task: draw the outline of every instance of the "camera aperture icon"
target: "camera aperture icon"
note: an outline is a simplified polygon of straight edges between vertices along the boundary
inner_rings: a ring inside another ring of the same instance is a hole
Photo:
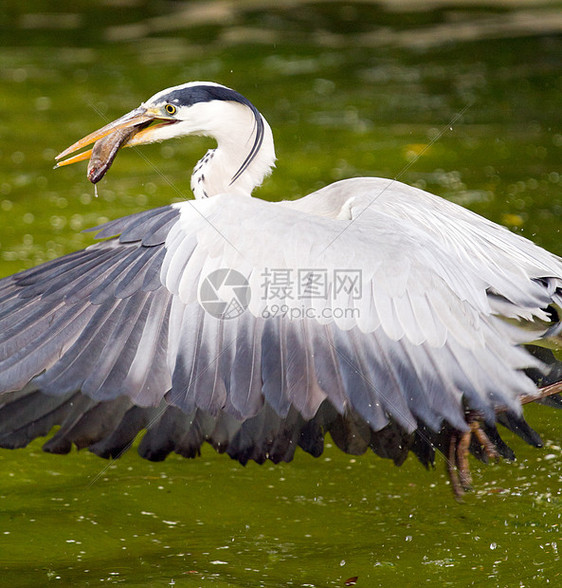
[[[221,268],[210,273],[201,283],[199,290],[199,303],[206,312],[212,316],[219,319],[234,319],[241,315],[247,308],[250,302],[251,296],[250,286],[247,280],[242,274],[235,270],[228,268]]]

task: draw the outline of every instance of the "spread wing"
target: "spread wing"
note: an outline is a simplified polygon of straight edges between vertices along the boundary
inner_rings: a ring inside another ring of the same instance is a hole
[[[61,424],[46,449],[67,452],[72,442],[103,455],[117,455],[143,427],[148,429],[139,449],[144,456],[159,460],[172,450],[193,457],[205,439],[240,460],[290,459],[297,445],[319,455],[326,431],[342,449],[356,454],[370,447],[400,463],[410,448],[426,461],[429,442],[422,451],[414,438],[422,432],[426,441],[444,427],[466,430],[465,411],[478,410],[492,426],[499,408],[507,409],[521,426],[519,396],[536,391],[523,369],[543,366],[521,346],[548,331],[553,313],[548,307],[560,304],[562,265],[560,259],[484,219],[427,193],[384,180],[357,179],[338,183],[293,203],[274,204],[231,194],[155,209],[102,225],[96,245],[0,281],[0,445],[19,446]]]

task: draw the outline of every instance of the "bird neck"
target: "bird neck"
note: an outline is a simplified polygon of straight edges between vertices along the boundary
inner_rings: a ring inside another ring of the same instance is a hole
[[[209,150],[194,168],[191,178],[191,187],[196,199],[206,198],[223,193],[236,193],[250,196],[253,190],[262,183],[274,166],[275,156],[273,137],[270,127],[263,117],[263,137],[260,145],[251,161],[247,161],[256,140],[257,127],[254,115],[247,107],[236,105],[236,115],[229,118],[222,118],[220,127],[205,132],[205,135],[212,136],[217,142],[217,148]],[[244,171],[239,172],[244,165]]]

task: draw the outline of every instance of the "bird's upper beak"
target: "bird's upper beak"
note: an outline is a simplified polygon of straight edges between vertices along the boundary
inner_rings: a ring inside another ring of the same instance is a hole
[[[56,168],[71,164],[91,158],[88,173],[90,180],[94,182],[99,180],[109,168],[119,149],[123,147],[148,143],[153,141],[154,132],[157,128],[174,123],[177,119],[163,115],[161,111],[141,106],[79,140],[56,156],[57,163]],[[91,168],[97,168],[99,177],[94,180],[91,173]],[[96,144],[92,149],[81,151],[80,150],[94,143]]]

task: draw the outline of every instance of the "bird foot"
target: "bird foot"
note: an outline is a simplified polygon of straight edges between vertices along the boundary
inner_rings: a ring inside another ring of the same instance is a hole
[[[460,502],[465,492],[472,489],[472,478],[469,465],[468,458],[471,443],[473,440],[480,445],[481,449],[489,460],[497,461],[500,457],[493,444],[481,427],[476,417],[473,416],[468,418],[469,430],[463,433],[453,433],[449,445],[449,451],[447,461],[447,469],[455,498]]]

